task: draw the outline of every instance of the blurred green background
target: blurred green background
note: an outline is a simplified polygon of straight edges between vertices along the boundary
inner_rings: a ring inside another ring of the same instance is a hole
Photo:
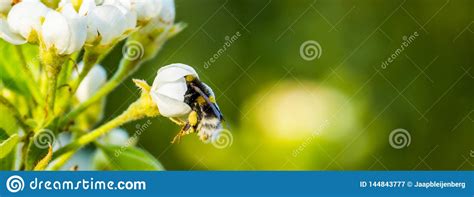
[[[186,63],[197,69],[202,81],[208,83],[215,91],[218,103],[227,120],[228,128],[232,133],[232,144],[223,148],[200,142],[196,136],[185,136],[179,144],[169,144],[180,128],[164,118],[151,119],[152,123],[140,137],[138,145],[155,155],[168,170],[428,170],[474,170],[473,90],[474,2],[470,0],[413,0],[409,1],[347,0],[290,1],[276,0],[242,0],[236,1],[204,0],[196,1],[176,0],[177,20],[189,24],[184,32],[168,42],[155,60],[147,63],[132,77],[144,79],[151,83],[157,70],[164,65],[177,62]],[[137,98],[138,92],[130,80],[108,96],[106,120],[115,117]],[[320,56],[308,62],[299,51],[305,41],[316,41],[322,47],[316,50]],[[104,62],[110,76],[116,68],[122,50],[118,47]],[[240,36],[208,66],[203,66],[238,31]],[[394,54],[416,31],[417,36],[383,69],[381,64]],[[407,141],[391,145],[390,133],[404,130]],[[131,136],[147,119],[125,125]]]

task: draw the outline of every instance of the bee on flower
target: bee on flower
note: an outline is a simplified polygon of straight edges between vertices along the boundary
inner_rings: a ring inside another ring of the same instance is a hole
[[[183,127],[172,142],[179,141],[180,137],[192,133],[197,133],[202,141],[215,140],[219,133],[223,129],[222,124],[224,118],[216,102],[215,95],[210,87],[204,83],[200,81],[199,76],[193,68],[184,64],[177,63],[163,67],[158,70],[157,75],[153,83],[150,93],[153,100],[156,104],[161,115],[169,118],[176,123]],[[188,117],[182,120],[183,115]]]

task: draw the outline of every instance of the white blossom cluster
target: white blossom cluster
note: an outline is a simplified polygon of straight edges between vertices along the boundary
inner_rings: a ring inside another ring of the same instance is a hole
[[[27,43],[37,43],[49,50],[54,50],[61,55],[68,55],[77,52],[87,45],[97,46],[113,44],[125,38],[133,32],[141,28],[154,28],[146,25],[157,25],[156,21],[171,24],[174,22],[175,13],[174,0],[104,0],[98,4],[95,0],[61,0],[57,8],[51,8],[42,3],[40,0],[24,0],[14,5],[12,1],[6,0],[0,1],[0,37],[9,42],[16,45]],[[80,2],[79,6],[75,6],[74,2]]]

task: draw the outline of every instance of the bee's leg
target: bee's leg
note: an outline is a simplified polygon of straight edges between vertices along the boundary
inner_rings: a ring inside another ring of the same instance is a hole
[[[188,124],[189,125],[185,125],[181,131],[174,137],[171,143],[177,143],[175,142],[179,143],[181,138],[182,137],[189,134],[194,132],[194,128],[192,127]]]
[[[182,136],[185,136],[181,133],[183,132],[179,132],[173,139],[171,143],[173,144],[177,142],[178,143],[179,143]]]
[[[185,126],[187,123],[183,120],[179,118],[173,117],[172,117],[168,119],[172,120],[171,121],[180,126]]]
[[[198,119],[198,115],[196,111],[191,111],[189,115],[188,116],[188,120],[189,121],[185,122],[180,119],[178,119],[172,120],[172,121],[178,124],[183,124],[183,126],[179,133],[175,136],[172,142],[173,143],[177,142],[179,143],[181,137],[195,132],[195,125],[197,125]],[[178,122],[175,122],[176,121]]]

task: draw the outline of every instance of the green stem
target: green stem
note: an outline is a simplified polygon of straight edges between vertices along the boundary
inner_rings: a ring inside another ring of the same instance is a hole
[[[46,103],[48,107],[48,113],[54,114],[54,106],[56,94],[57,84],[58,75],[61,69],[61,66],[53,65],[47,65],[47,90]]]
[[[73,81],[69,83],[69,88],[65,90],[60,91],[61,95],[56,112],[59,114],[63,114],[68,107],[72,98],[83,80],[88,74],[93,67],[99,60],[100,54],[86,50],[84,54],[83,61],[83,67],[77,78]],[[66,70],[62,72],[63,78],[59,80],[66,85],[69,78],[70,78],[70,74],[75,65],[72,65],[66,64]],[[56,118],[53,122],[54,126],[60,118]],[[73,59],[74,63],[75,64],[75,62]]]
[[[87,76],[89,72],[99,59],[100,54],[86,50],[84,54],[83,62],[83,66],[82,70],[79,74],[78,78],[75,80],[72,86],[72,90],[71,94],[74,94],[82,81]]]
[[[76,108],[69,113],[61,120],[59,124],[59,128],[63,127],[66,124],[71,120],[75,118],[90,106],[97,102],[103,98],[115,89],[123,81],[129,76],[136,71],[136,69],[142,61],[138,60],[130,61],[124,58],[120,62],[119,68],[111,79],[100,89],[90,98],[86,101],[82,103]]]
[[[130,105],[128,109],[118,116],[110,121],[106,123],[94,130],[80,137],[79,139],[72,143],[57,150],[53,155],[53,160],[57,159],[67,157],[62,155],[74,154],[77,150],[91,142],[92,142],[101,136],[107,133],[113,129],[119,127],[124,124],[128,122],[142,118],[149,115],[145,112],[150,108],[149,106],[149,102],[145,102],[146,99],[141,98]]]
[[[45,122],[46,124],[54,116],[54,110],[56,94],[58,79],[59,74],[64,63],[70,56],[62,56],[57,54],[54,50],[50,51],[41,47],[40,52],[41,62],[45,67],[47,82],[47,87],[45,103],[47,107],[46,109]]]
[[[65,153],[56,159],[56,162],[52,165],[50,169],[56,171],[61,169],[69,160],[74,155],[76,151],[71,151],[66,153]]]

